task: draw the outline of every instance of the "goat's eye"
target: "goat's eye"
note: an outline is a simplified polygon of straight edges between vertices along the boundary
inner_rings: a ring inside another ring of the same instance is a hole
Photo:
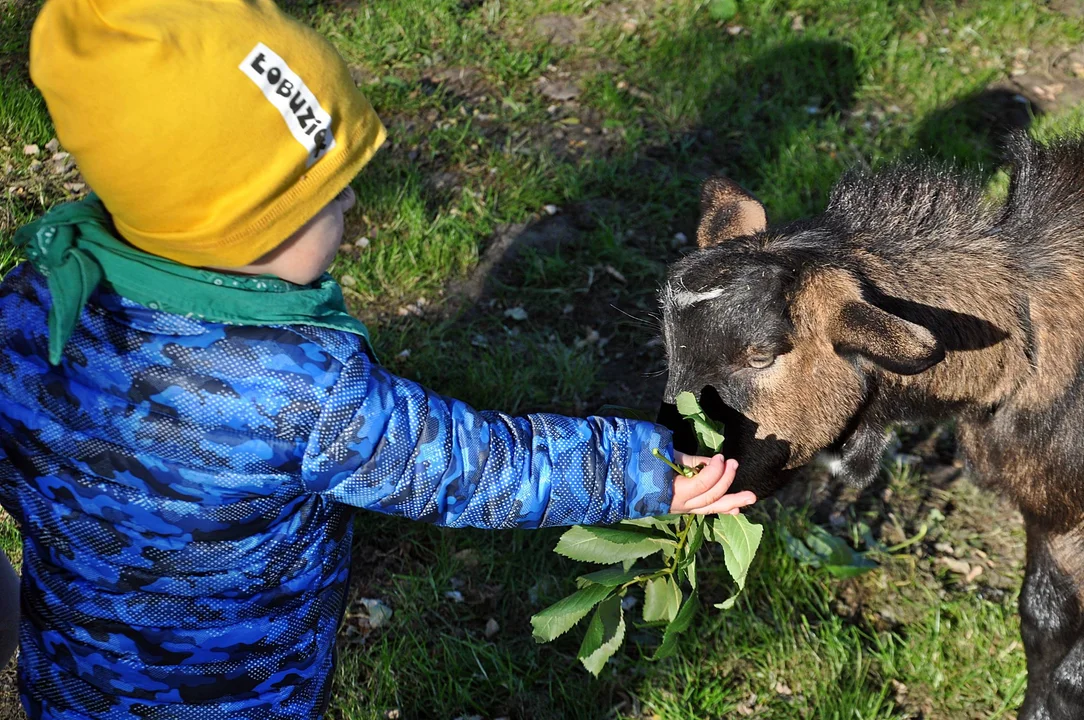
[[[776,357],[772,355],[762,354],[756,354],[748,357],[747,362],[747,366],[754,369],[765,369],[774,364]]]

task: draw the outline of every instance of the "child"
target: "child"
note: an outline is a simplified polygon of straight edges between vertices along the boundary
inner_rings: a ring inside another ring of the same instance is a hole
[[[477,411],[388,373],[372,357],[363,325],[346,313],[339,288],[325,273],[343,236],[343,215],[356,201],[348,183],[383,142],[384,129],[331,46],[264,0],[48,0],[32,32],[31,77],[43,93],[62,145],[72,152],[95,195],[57,208],[16,234],[30,261],[10,272],[0,289],[0,498],[23,531],[19,678],[23,702],[32,718],[300,719],[320,717],[327,706],[336,629],[346,597],[353,509],[360,508],[456,527],[508,528],[600,523],[660,514],[736,512],[756,499],[748,493],[725,495],[737,467],[733,461],[674,455],[684,464],[708,463],[695,478],[674,477],[650,450],[673,451],[668,430],[647,422],[538,414],[520,418]]]

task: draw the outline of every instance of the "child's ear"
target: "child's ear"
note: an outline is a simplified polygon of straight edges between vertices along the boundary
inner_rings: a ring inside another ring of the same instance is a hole
[[[767,223],[766,214],[762,204],[752,195],[735,182],[725,177],[717,176],[705,181],[701,189],[701,217],[697,232],[697,243],[702,249],[737,237],[752,235],[765,230]]]

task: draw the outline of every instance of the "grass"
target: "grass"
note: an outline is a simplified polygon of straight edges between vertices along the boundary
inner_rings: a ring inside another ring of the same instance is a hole
[[[653,342],[654,291],[667,263],[689,249],[673,238],[694,233],[698,184],[710,172],[728,173],[762,198],[775,221],[817,213],[841,171],[923,152],[967,166],[996,184],[998,129],[989,122],[987,90],[1020,66],[1029,69],[1084,41],[1083,28],[1037,2],[739,1],[739,15],[724,23],[710,20],[702,2],[563,0],[379,0],[356,5],[330,0],[285,3],[289,10],[335,42],[389,128],[389,143],[354,183],[361,202],[348,221],[351,245],[339,255],[332,273],[351,277],[351,307],[371,326],[379,354],[393,370],[478,405],[512,411],[589,412],[606,403],[650,407],[658,398],[661,351]],[[880,528],[914,534],[925,521],[931,535],[857,580],[840,581],[796,564],[770,530],[747,594],[735,611],[703,614],[676,659],[660,664],[645,659],[654,635],[638,629],[612,668],[593,681],[576,664],[573,638],[540,648],[529,638],[528,616],[569,591],[576,568],[551,553],[556,532],[452,532],[366,515],[358,523],[359,596],[380,598],[396,611],[388,627],[366,633],[354,604],[342,634],[333,718],[421,717],[634,718],[766,717],[831,719],[1011,717],[1022,698],[1024,665],[1014,608],[1022,539],[1000,504],[962,485],[973,513],[929,511],[940,492],[921,476],[897,471],[855,502],[847,518],[894,516]],[[0,0],[0,170],[0,253],[0,275],[19,261],[10,239],[15,228],[73,193],[61,178],[33,171],[21,148],[53,136],[43,102],[26,80],[26,38],[37,4],[24,0]],[[936,563],[935,541],[987,550],[994,568],[976,583],[962,583]],[[522,237],[517,255],[482,278],[473,276],[492,238]],[[1040,116],[1030,131],[1045,138],[1084,127],[1084,110]],[[816,507],[771,510],[794,525],[827,519]],[[10,522],[0,522],[0,548],[18,558],[18,536]],[[462,300],[452,288],[485,279],[485,293]],[[556,100],[542,89],[574,85],[574,101]],[[988,544],[988,527],[1010,527],[996,546]],[[707,578],[706,593],[723,593],[719,579]],[[483,629],[491,618],[501,629],[488,639]],[[887,488],[896,491],[892,503],[876,499]],[[1002,587],[986,582],[1000,572]],[[459,589],[463,603],[445,597]]]

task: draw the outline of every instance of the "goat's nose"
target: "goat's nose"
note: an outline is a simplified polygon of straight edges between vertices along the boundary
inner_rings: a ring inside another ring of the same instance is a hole
[[[683,392],[687,391],[691,392],[699,399],[701,392],[701,388],[694,388],[694,385],[689,378],[679,371],[671,369],[667,384],[665,388],[663,396],[664,402],[671,404],[676,403],[676,397]]]

